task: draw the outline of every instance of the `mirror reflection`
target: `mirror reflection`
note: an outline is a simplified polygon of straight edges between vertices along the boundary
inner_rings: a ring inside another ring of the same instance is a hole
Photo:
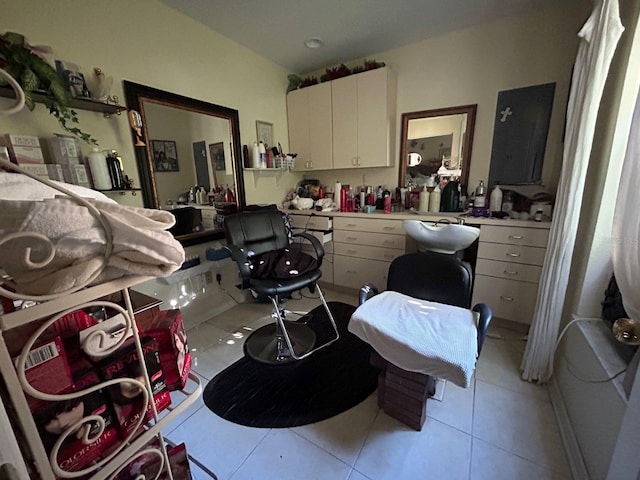
[[[463,106],[406,113],[402,115],[401,157],[399,182],[399,186],[414,185],[421,185],[427,182],[427,178],[436,175],[441,178],[458,179],[462,185],[466,185],[470,166],[472,140],[475,121],[476,105]]]
[[[164,207],[177,204],[202,202],[189,202],[189,196],[194,194],[192,189],[202,188],[208,195],[212,190],[219,193],[217,201],[225,201],[227,189],[235,191],[230,124],[228,120],[185,110],[178,109],[151,101],[144,101],[142,106],[147,125],[146,129],[149,140],[153,164],[156,193],[159,206]]]
[[[202,233],[201,230],[220,230],[213,221],[198,223],[200,216],[215,220],[216,216],[234,212],[244,207],[245,199],[242,169],[238,111],[127,81],[123,81],[128,109],[139,112],[141,125],[133,135],[144,203],[147,208],[171,208],[176,214],[178,208],[188,207],[192,213],[195,209],[196,219],[191,215],[183,222],[190,233]],[[144,145],[140,145],[139,138],[141,133]]]

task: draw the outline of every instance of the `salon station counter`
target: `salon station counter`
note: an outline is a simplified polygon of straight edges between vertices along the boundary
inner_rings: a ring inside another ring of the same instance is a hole
[[[374,283],[381,291],[386,287],[387,273],[390,263],[398,256],[418,250],[418,244],[404,233],[403,221],[416,219],[435,222],[445,219],[453,223],[461,219],[465,225],[480,227],[480,239],[464,252],[464,258],[471,263],[474,273],[474,283],[472,304],[483,302],[491,306],[494,316],[511,327],[526,332],[531,322],[535,307],[539,280],[545,256],[551,221],[542,221],[462,216],[458,213],[443,212],[424,214],[410,212],[384,213],[374,213],[322,212],[310,210],[285,210],[290,214],[294,230],[311,232],[324,244],[325,252],[322,281],[340,287],[358,289],[365,283]],[[437,274],[433,272],[424,272],[428,275]]]

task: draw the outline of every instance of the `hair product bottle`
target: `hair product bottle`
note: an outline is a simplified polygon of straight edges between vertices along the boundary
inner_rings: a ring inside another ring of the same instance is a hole
[[[441,192],[438,184],[436,184],[434,190],[430,192],[429,197],[429,212],[439,212],[440,210]]]

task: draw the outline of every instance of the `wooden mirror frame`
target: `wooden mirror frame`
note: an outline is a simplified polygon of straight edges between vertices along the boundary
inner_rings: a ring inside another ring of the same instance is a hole
[[[410,112],[402,114],[402,121],[400,143],[400,152],[398,185],[404,188],[407,169],[407,139],[410,120],[445,116],[463,114],[467,114],[467,121],[465,138],[462,147],[463,157],[461,161],[461,167],[462,173],[460,177],[460,184],[466,186],[468,179],[471,160],[472,148],[477,104],[449,107],[438,109]]]
[[[125,80],[123,82],[126,104],[128,108],[139,112],[142,117],[144,142],[148,145],[142,146],[135,146],[136,159],[139,173],[144,204],[145,208],[160,208],[152,166],[153,159],[147,129],[147,123],[141,103],[146,100],[166,106],[229,120],[233,147],[233,164],[236,200],[239,211],[243,210],[246,204],[243,174],[242,150],[240,138],[239,115],[237,110],[183,96]],[[134,145],[136,144],[136,135],[132,129],[132,137]]]

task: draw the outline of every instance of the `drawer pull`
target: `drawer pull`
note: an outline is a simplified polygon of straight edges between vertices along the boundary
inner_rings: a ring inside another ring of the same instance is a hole
[[[350,254],[355,254],[358,252],[354,250],[347,250],[347,253]]]
[[[386,240],[382,242],[385,244],[390,245],[395,245],[395,241],[393,240]]]
[[[518,253],[506,253],[506,256],[513,257],[520,257],[520,254]]]
[[[509,235],[508,238],[517,240],[521,240],[525,238],[524,237],[523,235]]]
[[[514,298],[512,297],[502,296],[501,294],[500,299],[507,302],[513,302],[514,300]]]
[[[356,274],[357,272],[353,270],[347,270],[346,272],[349,274]]]
[[[384,258],[393,259],[394,257],[394,255],[390,254],[384,254]]]
[[[350,227],[355,227],[359,226],[357,224],[349,223],[345,226]]]
[[[386,226],[382,228],[384,229],[382,230],[389,231],[395,231],[396,229],[396,227]]]
[[[504,270],[504,273],[510,275],[518,275],[518,272],[516,271]]]
[[[358,240],[358,237],[347,237],[346,236],[347,240],[351,241],[355,241]]]

